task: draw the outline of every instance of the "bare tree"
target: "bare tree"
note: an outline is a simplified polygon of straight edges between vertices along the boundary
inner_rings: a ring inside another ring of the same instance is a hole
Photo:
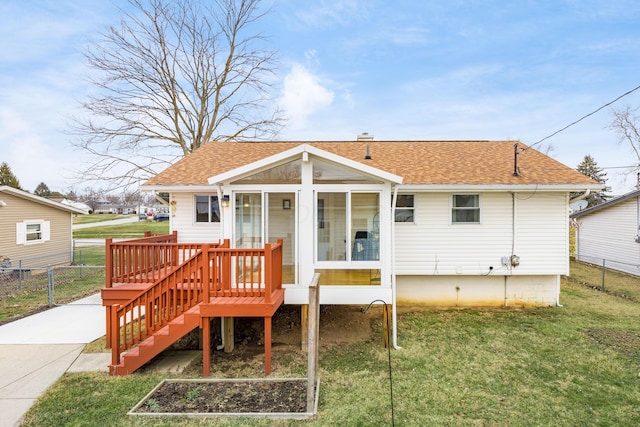
[[[638,108],[632,108],[628,105],[619,110],[612,109],[611,111],[613,118],[609,128],[613,130],[619,135],[621,143],[628,143],[635,154],[639,164],[640,162],[640,116],[637,114]]]
[[[210,141],[274,139],[280,129],[281,113],[270,103],[269,90],[275,64],[273,51],[269,50],[264,35],[252,33],[250,27],[265,15],[258,0],[128,0],[131,8],[122,11],[123,17],[119,27],[109,27],[85,54],[88,64],[97,74],[91,80],[97,91],[81,104],[89,118],[75,120],[74,133],[79,137],[75,145],[91,153],[93,161],[81,172],[82,179],[109,181],[111,187],[124,187],[155,175],[160,170]]]

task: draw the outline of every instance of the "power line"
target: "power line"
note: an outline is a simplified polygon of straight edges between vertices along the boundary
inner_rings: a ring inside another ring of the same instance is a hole
[[[589,117],[595,114],[605,108],[611,105],[619,100],[640,89],[640,85],[632,89],[619,96],[613,100],[605,104],[593,111],[585,115],[571,123],[558,130],[547,136],[528,146],[529,149],[556,135],[571,127]]]

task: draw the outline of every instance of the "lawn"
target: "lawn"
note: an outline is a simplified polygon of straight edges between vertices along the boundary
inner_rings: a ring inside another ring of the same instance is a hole
[[[139,238],[143,237],[145,231],[149,231],[154,234],[167,234],[169,231],[169,225],[168,221],[156,222],[146,220],[137,222],[117,225],[100,226],[74,230],[73,235],[73,239],[85,239],[98,238],[102,239],[111,238]]]
[[[608,425],[640,425],[640,388],[638,382],[640,367],[640,303],[563,279],[561,299],[562,307],[526,309],[510,308],[480,309],[432,309],[400,310],[398,317],[400,350],[391,350],[393,405],[390,396],[388,352],[380,346],[381,324],[368,341],[322,349],[319,360],[321,383],[318,419],[305,422],[240,419],[218,420],[216,424],[225,426],[258,425],[334,425],[357,426],[388,425],[394,424],[415,426],[434,425],[557,426]],[[25,417],[23,426],[93,425],[116,426],[201,426],[208,422],[189,418],[167,420],[130,418],[125,414],[163,378],[159,375],[138,373],[125,377],[113,378],[103,374],[66,374],[36,403]],[[272,377],[305,376],[306,358],[302,352],[279,352],[275,346]],[[246,377],[263,377],[262,364],[236,360]],[[582,272],[583,266],[575,265],[573,270],[596,285],[601,276],[597,270],[592,275]],[[237,370],[214,365],[213,376],[231,377]],[[196,368],[185,375],[199,377]]]

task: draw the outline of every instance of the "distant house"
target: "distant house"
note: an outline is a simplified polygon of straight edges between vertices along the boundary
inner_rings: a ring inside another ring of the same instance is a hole
[[[56,258],[59,264],[71,262],[72,242],[72,219],[75,214],[84,214],[83,210],[66,205],[7,186],[0,186],[0,257],[12,260],[31,259],[59,254]]]
[[[48,197],[49,200],[53,201],[81,210],[85,214],[89,214],[91,211],[91,207],[85,203],[72,200],[62,197]]]
[[[604,263],[606,267],[635,275],[640,275],[640,190],[635,190],[596,206],[573,213],[570,217],[576,221],[576,260],[600,265]]]

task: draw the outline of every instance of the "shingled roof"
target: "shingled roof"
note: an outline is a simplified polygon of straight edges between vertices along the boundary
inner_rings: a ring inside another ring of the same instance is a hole
[[[460,184],[475,185],[581,185],[592,186],[598,184],[581,173],[517,141],[326,141],[302,141],[298,142],[213,142],[206,144],[146,182],[144,186],[208,185],[208,178],[305,144],[384,171],[403,177],[403,184],[456,185]],[[514,177],[514,146],[518,143],[518,175]],[[371,159],[364,160],[368,146]]]

